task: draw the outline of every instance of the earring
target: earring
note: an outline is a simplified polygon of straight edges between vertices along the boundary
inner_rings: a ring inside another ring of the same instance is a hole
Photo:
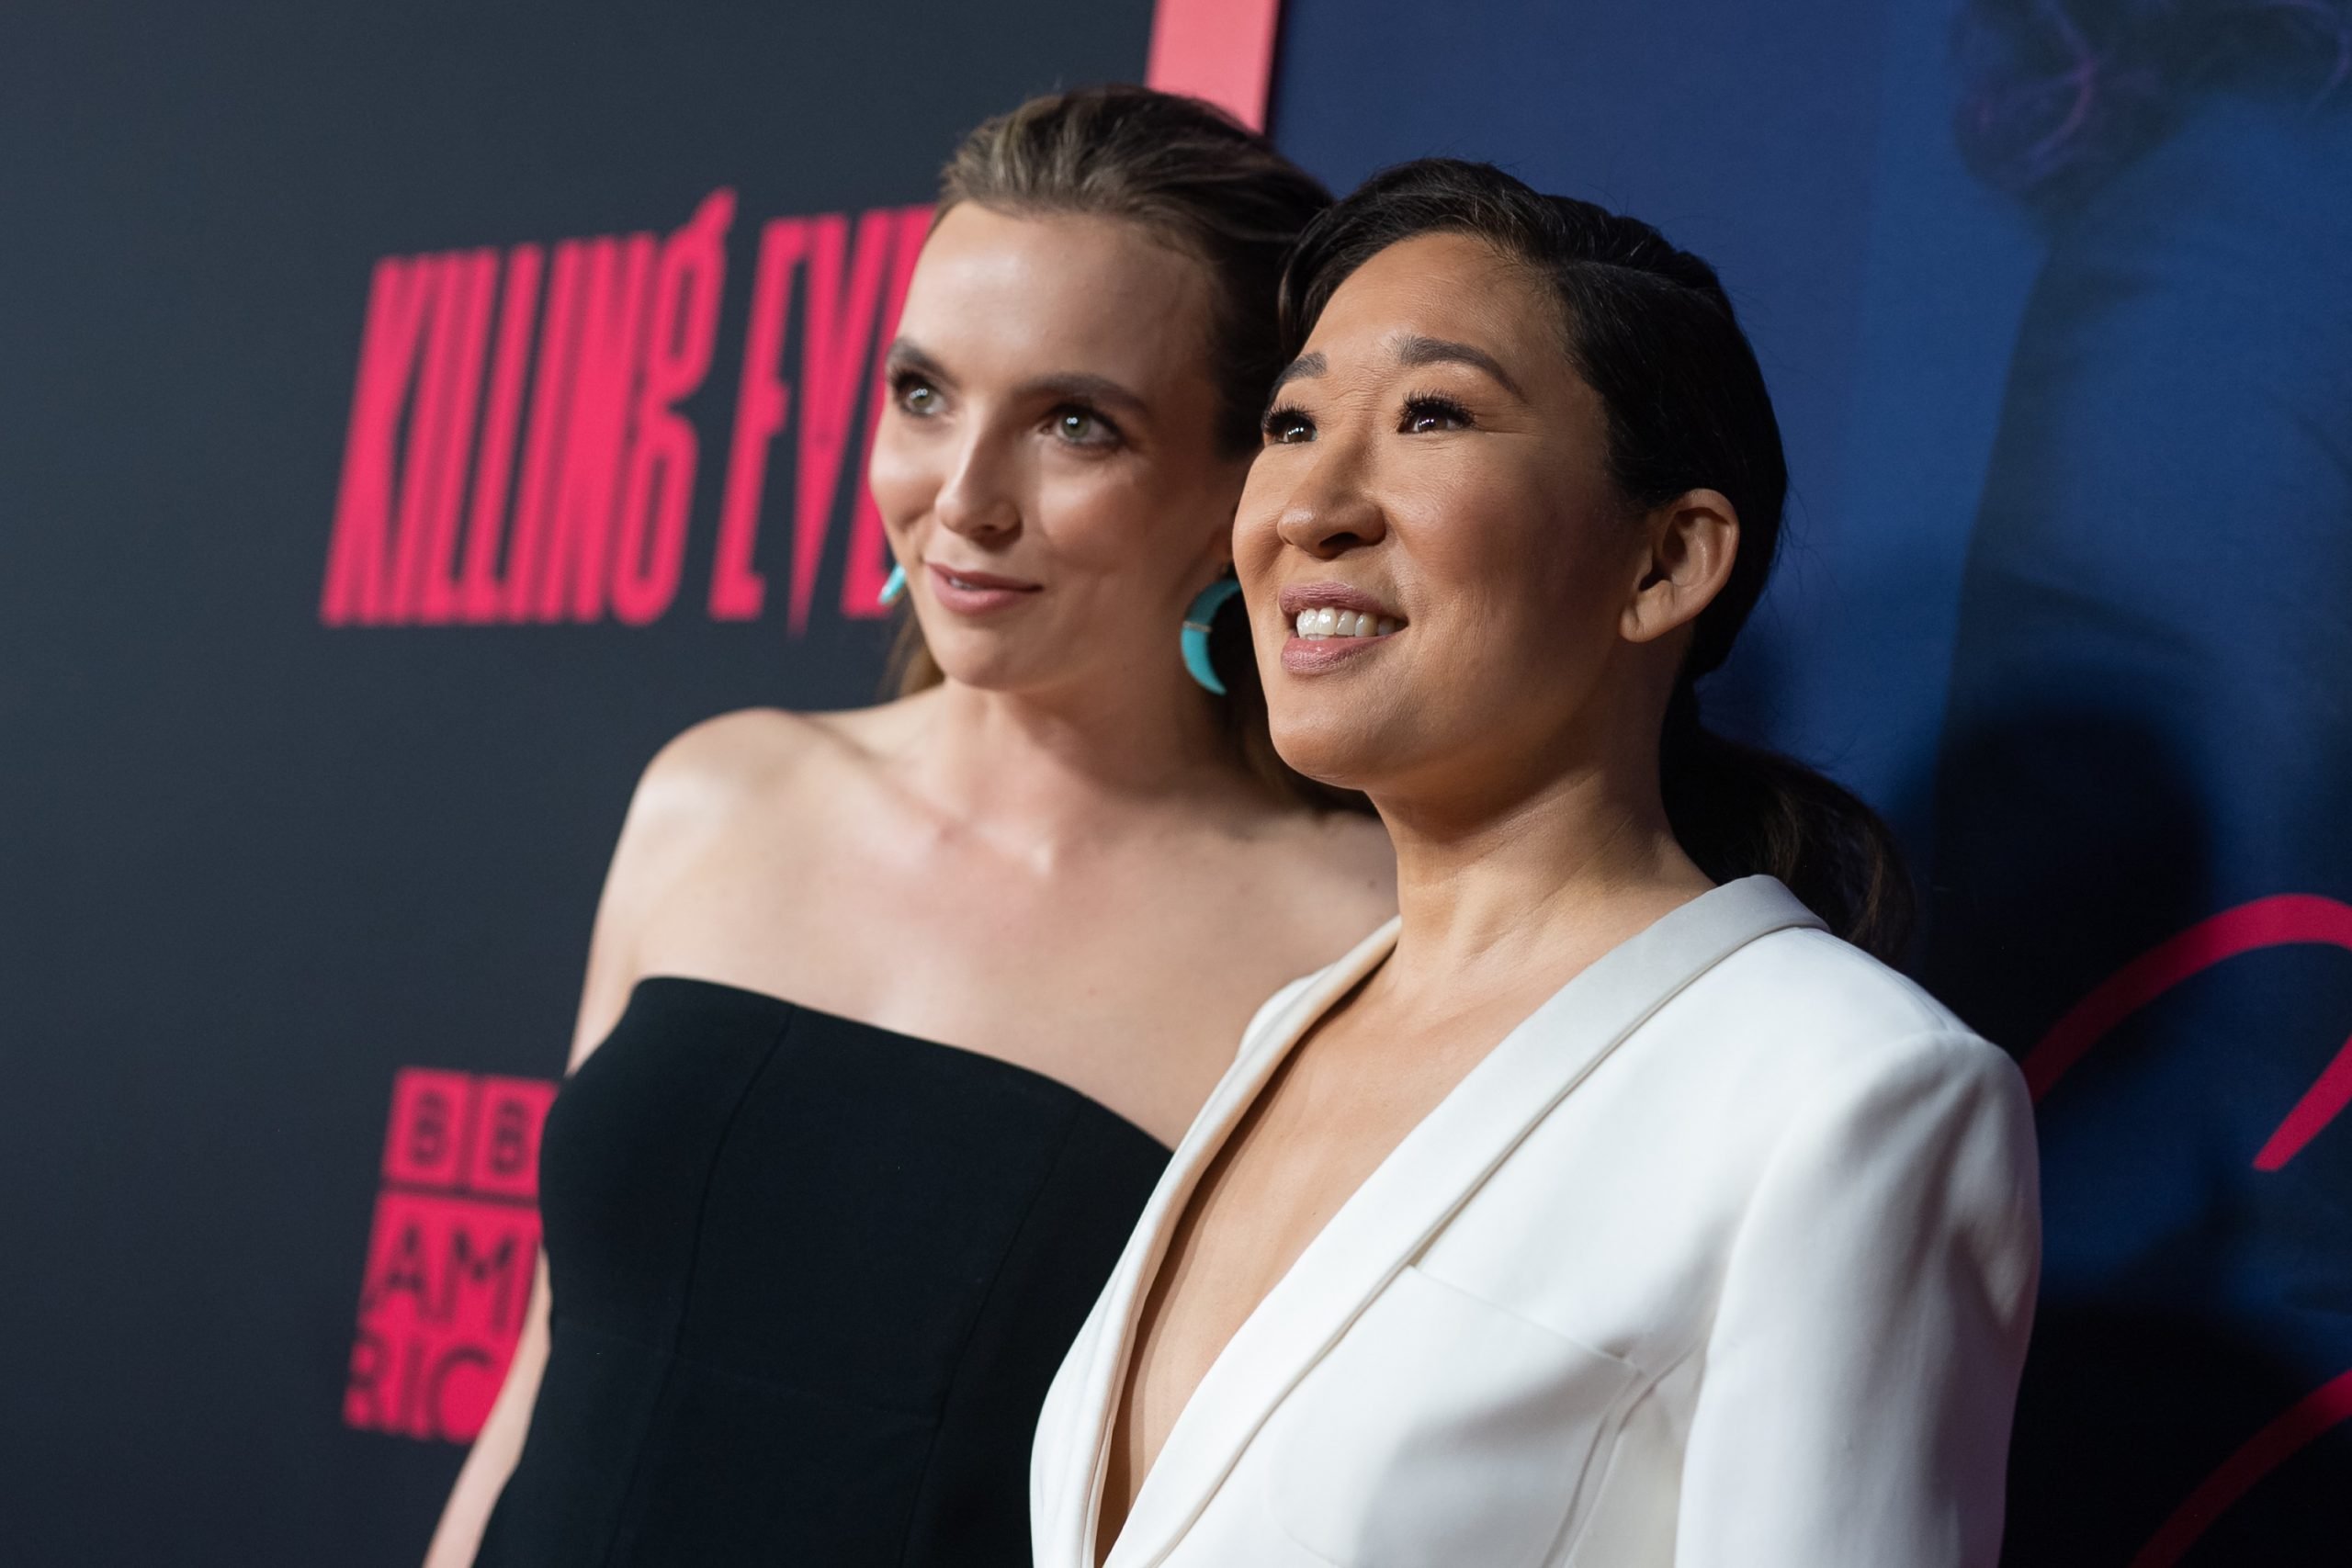
[[[1207,586],[1191,602],[1182,625],[1180,647],[1184,666],[1193,682],[1215,695],[1225,696],[1227,688],[1211,663],[1208,638],[1216,615],[1227,601],[1240,592],[1238,582],[1227,577]]]
[[[876,604],[884,607],[891,606],[902,597],[907,588],[907,575],[903,566],[895,563],[877,596]]]

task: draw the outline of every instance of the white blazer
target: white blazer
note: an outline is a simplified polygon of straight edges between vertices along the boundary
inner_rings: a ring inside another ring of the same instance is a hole
[[[2013,1065],[1916,987],[1836,938],[1776,880],[1755,876],[1712,890],[1613,950],[1555,993],[1461,1081],[1340,1208],[1216,1359],[1165,1441],[1108,1561],[1113,1568],[1990,1568],[1998,1554],[2007,1433],[2039,1269],[2036,1166],[2029,1099]],[[1033,1533],[1037,1568],[1091,1568],[1108,1436],[1141,1303],[1191,1189],[1289,1047],[1394,946],[1393,921],[1337,964],[1279,992],[1250,1023],[1237,1060],[1183,1140],[1048,1395],[1032,1459]]]

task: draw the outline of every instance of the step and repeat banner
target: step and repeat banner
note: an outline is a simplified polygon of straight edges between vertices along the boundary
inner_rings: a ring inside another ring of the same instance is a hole
[[[0,20],[0,1560],[30,1565],[411,1564],[499,1382],[531,1281],[538,1122],[557,1088],[597,883],[638,769],[671,734],[729,707],[871,701],[888,635],[873,606],[888,561],[862,476],[885,344],[923,236],[933,173],[962,130],[1039,89],[1146,78],[1233,103],[1336,187],[1422,152],[1468,154],[1647,218],[1720,265],[1751,327],[1785,422],[1797,496],[1781,581],[1707,701],[1716,721],[1827,765],[1898,821],[1928,895],[1920,976],[2024,1064],[2041,1112],[2049,1261],[2013,1468],[2009,1562],[2037,1568],[2322,1563],[2344,1554],[2352,1517],[2352,3],[1600,0],[1449,6],[1326,0],[1269,1],[716,6],[678,14],[594,0],[559,6],[23,5]]]

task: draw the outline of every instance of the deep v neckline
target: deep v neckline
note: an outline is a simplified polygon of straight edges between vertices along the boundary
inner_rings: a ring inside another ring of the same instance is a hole
[[[1775,879],[1757,875],[1721,886],[1679,907],[1611,947],[1561,985],[1509,1030],[1376,1164],[1248,1313],[1197,1380],[1138,1483],[1111,1550],[1101,1551],[1102,1506],[1113,1435],[1123,1416],[1143,1308],[1198,1187],[1272,1077],[1308,1032],[1393,953],[1402,921],[1394,919],[1306,987],[1266,1025],[1262,1043],[1246,1050],[1181,1145],[1130,1248],[1137,1267],[1123,1267],[1104,1302],[1112,1337],[1092,1370],[1095,1414],[1091,1486],[1082,1512],[1082,1562],[1117,1568],[1149,1561],[1195,1517],[1255,1431],[1293,1385],[1558,1101],[1657,1009],[1730,953],[1772,930],[1822,923]]]

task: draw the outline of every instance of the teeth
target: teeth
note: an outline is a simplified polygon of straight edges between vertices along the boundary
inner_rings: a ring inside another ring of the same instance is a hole
[[[1389,635],[1401,628],[1401,623],[1395,618],[1327,607],[1301,611],[1295,619],[1294,635],[1304,639],[1324,639],[1339,637],[1368,637]]]

